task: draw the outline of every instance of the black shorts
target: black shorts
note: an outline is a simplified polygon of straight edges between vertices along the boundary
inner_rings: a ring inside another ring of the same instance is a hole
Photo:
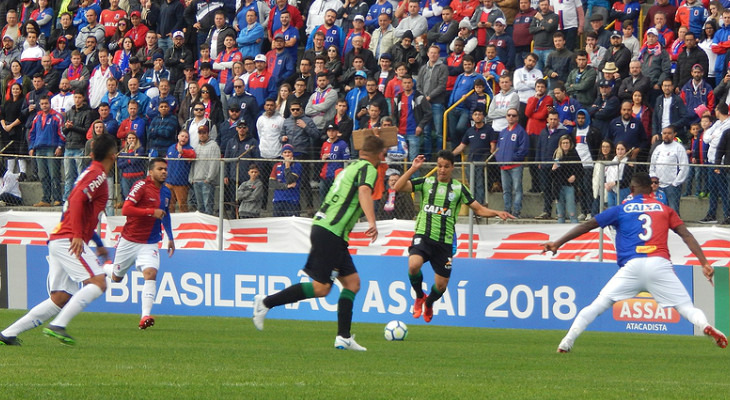
[[[347,276],[357,272],[348,249],[348,243],[338,236],[326,229],[314,224],[310,233],[311,249],[306,264],[303,270],[314,280],[324,284],[330,284],[339,276]]]
[[[429,262],[437,275],[448,278],[450,277],[452,264],[452,245],[435,241],[423,235],[415,235],[412,240],[412,244],[409,248],[409,255],[420,255],[424,260],[424,262]]]

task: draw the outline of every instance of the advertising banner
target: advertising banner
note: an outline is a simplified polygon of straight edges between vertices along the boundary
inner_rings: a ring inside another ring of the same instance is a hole
[[[468,259],[454,260],[453,273],[447,290],[441,300],[435,303],[433,324],[471,327],[567,330],[579,310],[592,302],[602,287],[618,269],[615,263],[590,263]],[[306,260],[305,254],[180,250],[170,259],[163,252],[161,268],[158,278],[158,289],[153,315],[196,315],[250,318],[252,314],[253,296],[258,293],[272,294],[294,283],[309,281],[309,277],[300,270]],[[354,322],[384,323],[397,318],[409,324],[423,324],[423,319],[415,320],[410,316],[414,297],[408,280],[406,259],[402,257],[355,255],[354,261],[360,273],[361,289],[355,300]],[[592,330],[621,332],[625,331],[693,335],[693,327],[674,310],[661,308],[645,293],[617,304],[598,318],[591,326]],[[123,313],[139,313],[143,281],[141,272],[128,273],[123,282],[110,285],[105,295],[89,306],[88,311]],[[266,318],[335,321],[339,287],[334,287],[326,298],[308,300],[271,310]],[[47,250],[40,246],[28,246],[27,257],[28,306],[33,306],[46,298]],[[693,280],[692,267],[675,267],[680,279],[692,296]],[[433,273],[428,264],[424,268],[424,290],[429,291],[433,281]]]

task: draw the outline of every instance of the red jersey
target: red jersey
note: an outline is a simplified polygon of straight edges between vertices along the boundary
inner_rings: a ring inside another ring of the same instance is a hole
[[[110,38],[114,35],[117,28],[118,22],[123,18],[127,18],[127,12],[121,9],[114,11],[106,9],[101,12],[100,24],[104,27],[105,33],[105,38]]]
[[[146,179],[136,182],[130,191],[126,199],[121,213],[127,217],[121,236],[126,240],[137,243],[157,243],[162,239],[161,230],[164,223],[169,238],[171,235],[171,225],[169,213],[169,206],[171,194],[170,190],[164,185],[158,188],[149,175]],[[161,220],[151,216],[155,209],[161,209],[165,211],[165,217]]]
[[[66,238],[70,239],[81,238],[86,243],[91,240],[97,227],[101,215],[104,211],[108,198],[109,193],[106,173],[102,164],[94,160],[89,167],[80,174],[64,206],[61,221],[51,232],[50,240]]]

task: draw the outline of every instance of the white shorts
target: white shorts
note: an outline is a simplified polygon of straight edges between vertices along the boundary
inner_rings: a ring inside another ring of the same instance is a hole
[[[148,268],[153,268],[159,270],[160,259],[158,243],[140,243],[132,242],[122,237],[121,236],[117,245],[114,260],[114,275],[120,278],[124,276],[132,265],[136,263],[136,269],[140,272]]]
[[[642,291],[648,291],[662,307],[670,307],[692,302],[689,294],[677,276],[670,261],[660,257],[648,257],[644,258],[635,258],[626,263],[609,281],[599,293],[615,302],[631,298]]]
[[[85,242],[81,256],[78,258],[69,252],[71,243],[71,239],[56,239],[48,242],[49,253],[48,260],[49,264],[48,285],[49,292],[60,291],[66,292],[72,295],[78,291],[81,286],[80,283],[104,272],[94,251]]]

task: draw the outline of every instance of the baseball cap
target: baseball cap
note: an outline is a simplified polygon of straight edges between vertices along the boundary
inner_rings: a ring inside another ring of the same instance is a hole
[[[659,36],[659,34],[656,28],[651,28],[646,31],[647,34],[652,34],[656,36]]]
[[[129,59],[129,64],[136,64],[140,63],[140,60],[135,56],[134,56]]]
[[[704,72],[704,69],[702,65],[698,64],[694,64],[692,67],[692,70],[694,70],[696,69],[701,71]]]
[[[200,65],[200,69],[212,69],[212,66],[210,62],[202,62]]]
[[[603,16],[600,14],[593,14],[590,18],[590,20],[591,22],[596,21],[603,21]]]
[[[359,77],[367,79],[367,76],[365,72],[363,71],[358,71],[355,73],[355,77]]]
[[[184,38],[184,33],[181,31],[175,31],[172,35],[172,37],[173,39],[179,37]]]
[[[255,56],[254,61],[257,62],[265,62],[267,61],[266,56],[262,54],[259,54]]]
[[[612,86],[610,81],[604,79],[599,82],[599,87],[610,87]]]
[[[282,33],[278,33],[274,35],[274,40],[281,39],[281,40],[285,40],[284,35]]]
[[[15,41],[15,40],[11,35],[7,34],[5,36],[4,34],[3,40],[7,39],[11,39],[11,40]]]
[[[141,17],[141,12],[139,11],[134,11],[130,13],[130,18],[135,16],[140,17]]]
[[[152,61],[154,61],[158,59],[163,59],[163,56],[161,54],[157,53],[155,53],[152,57]]]
[[[616,37],[622,38],[620,37],[622,37],[621,33],[617,31],[613,31],[611,35],[611,38]]]
[[[364,23],[365,19],[362,15],[356,15],[353,19],[353,21],[358,21],[356,20],[363,21]]]
[[[247,122],[243,119],[242,119],[237,123],[237,127],[248,127]],[[235,108],[237,108],[236,106]]]
[[[328,130],[332,129],[337,130],[339,129],[337,124],[329,123],[326,127],[325,131],[326,130]]]
[[[282,152],[283,152],[287,150],[294,152],[294,147],[290,144],[286,144],[282,146]]]
[[[506,25],[506,20],[504,18],[500,17],[498,18],[494,21],[495,25],[496,23],[500,23],[504,25]]]
[[[382,53],[380,56],[381,60],[382,59],[392,60],[392,57],[390,53]]]

